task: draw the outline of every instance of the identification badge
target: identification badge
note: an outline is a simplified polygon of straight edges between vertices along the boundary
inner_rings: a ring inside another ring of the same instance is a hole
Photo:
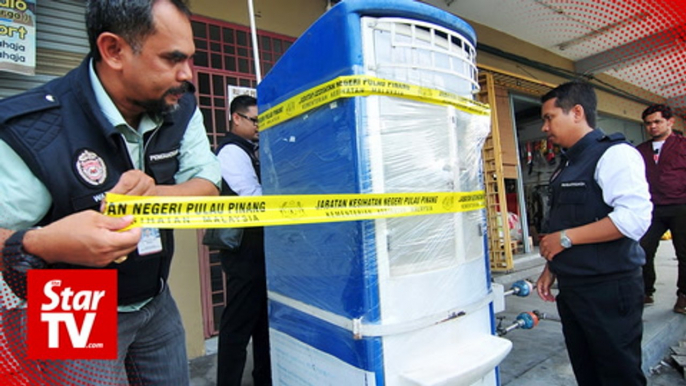
[[[159,229],[155,228],[143,228],[141,238],[138,244],[138,255],[143,256],[163,251],[162,250],[162,245],[160,233]]]

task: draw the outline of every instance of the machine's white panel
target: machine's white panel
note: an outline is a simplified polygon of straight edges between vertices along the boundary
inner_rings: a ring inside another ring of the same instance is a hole
[[[488,276],[484,256],[483,211],[472,212],[377,220],[375,224],[381,317],[383,324],[411,324],[417,320],[479,302],[489,296]],[[372,192],[466,192],[480,190],[480,144],[488,133],[488,126],[474,127],[472,117],[452,107],[384,96],[365,97],[368,146]],[[388,385],[495,385],[496,379],[494,369],[511,348],[508,341],[492,336],[490,310],[486,301],[482,307],[452,320],[438,320],[409,332],[384,336],[383,341],[386,380]],[[470,97],[474,86],[473,49],[458,35],[425,23],[395,18],[365,18],[362,23],[364,62],[367,75],[414,84]]]

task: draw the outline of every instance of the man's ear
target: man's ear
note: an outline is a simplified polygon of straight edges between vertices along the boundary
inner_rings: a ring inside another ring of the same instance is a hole
[[[102,32],[99,36],[96,42],[97,47],[100,53],[103,62],[113,69],[120,69],[122,65],[124,50],[128,45],[124,39],[118,35],[110,32]]]
[[[575,122],[586,121],[585,112],[583,107],[579,104],[576,104],[578,105],[573,106],[571,110]]]
[[[675,117],[673,116],[667,120],[667,123],[670,128],[675,124]]]

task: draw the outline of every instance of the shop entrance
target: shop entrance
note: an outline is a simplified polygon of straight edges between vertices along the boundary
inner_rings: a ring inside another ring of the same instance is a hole
[[[511,101],[515,123],[517,143],[520,156],[519,161],[522,191],[527,223],[521,225],[530,238],[533,246],[538,246],[538,237],[542,232],[543,223],[548,211],[548,183],[550,176],[556,168],[559,162],[560,148],[547,139],[541,128],[543,123],[540,117],[541,102],[536,98],[527,96],[512,94]]]
[[[533,114],[540,115],[540,105],[536,103],[537,97],[549,91],[554,85],[522,77],[485,66],[480,66],[480,80],[481,90],[478,98],[483,102],[488,103],[492,111],[492,128],[491,133],[484,146],[483,156],[484,162],[484,181],[486,196],[489,248],[491,270],[495,272],[506,272],[514,269],[514,255],[531,252],[533,247],[533,238],[529,238],[526,198],[522,176],[523,172],[517,130],[517,111],[525,111],[533,117]],[[518,95],[529,95],[528,103],[517,103],[516,108],[513,100],[514,92]]]

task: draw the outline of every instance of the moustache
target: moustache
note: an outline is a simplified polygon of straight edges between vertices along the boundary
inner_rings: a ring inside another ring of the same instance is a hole
[[[175,95],[179,95],[183,94],[187,92],[195,92],[195,88],[193,84],[189,82],[185,81],[184,80],[180,86],[172,88],[166,91],[165,96],[174,94]]]

